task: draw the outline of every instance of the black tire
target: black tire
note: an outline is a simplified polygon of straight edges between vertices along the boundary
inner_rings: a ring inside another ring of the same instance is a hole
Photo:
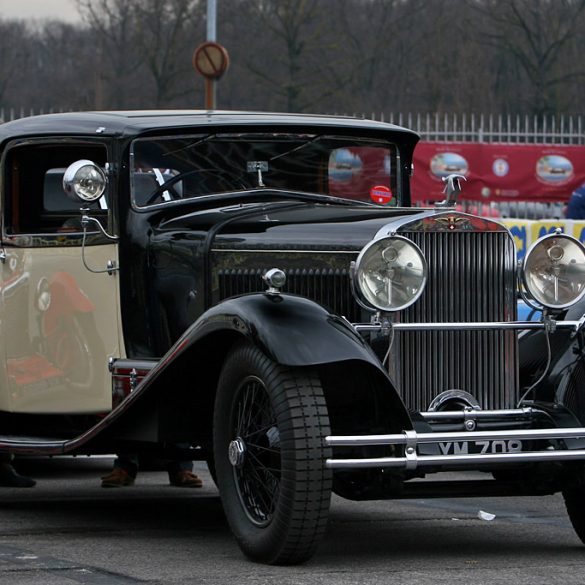
[[[226,517],[242,551],[252,560],[274,564],[294,564],[304,562],[312,556],[326,529],[332,484],[332,475],[325,465],[325,460],[330,456],[330,448],[325,446],[324,437],[329,434],[329,418],[321,384],[314,371],[290,369],[274,363],[255,347],[247,343],[236,346],[227,359],[219,379],[214,416],[214,455],[219,489]]]
[[[577,535],[583,544],[585,544],[585,507],[583,504],[585,493],[585,470],[580,470],[575,480],[570,487],[566,487],[562,492],[567,512],[572,525]]]

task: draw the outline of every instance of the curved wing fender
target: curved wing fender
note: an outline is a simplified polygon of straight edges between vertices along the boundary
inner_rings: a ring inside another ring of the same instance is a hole
[[[380,368],[379,361],[368,345],[351,326],[347,321],[330,313],[318,304],[305,298],[292,295],[281,295],[253,294],[227,300],[217,305],[204,314],[184,335],[193,343],[199,338],[217,329],[230,329],[246,336],[274,361],[287,366],[312,366],[327,363],[357,359],[368,362]]]
[[[129,397],[106,418],[124,424],[128,420],[123,411],[130,409],[132,403],[141,402],[146,406],[157,394],[155,388],[164,388],[164,406],[170,410],[196,413],[188,423],[196,426],[201,435],[209,434],[215,388],[223,362],[231,346],[245,336],[275,362],[291,367],[322,367],[330,372],[332,367],[343,362],[345,367],[350,369],[359,386],[360,378],[367,378],[381,391],[386,409],[403,428],[413,428],[408,413],[387,373],[372,350],[347,321],[330,313],[315,302],[293,295],[272,295],[255,293],[226,300],[213,307],[195,321]],[[171,418],[175,430],[181,427],[176,418]],[[351,364],[363,364],[364,368],[362,373]]]
[[[329,375],[332,368],[347,372],[357,390],[373,383],[381,393],[381,400],[395,421],[401,421],[401,428],[413,428],[409,415],[396,389],[383,366],[370,347],[347,320],[330,313],[322,306],[303,297],[284,294],[273,295],[256,293],[225,300],[209,310],[188,329],[175,347],[180,354],[203,357],[211,370],[227,352],[226,342],[231,343],[241,336],[245,336],[275,362],[290,367],[321,367],[323,375]],[[346,381],[333,388],[333,392],[350,382]],[[177,354],[176,361],[181,362],[182,358]]]

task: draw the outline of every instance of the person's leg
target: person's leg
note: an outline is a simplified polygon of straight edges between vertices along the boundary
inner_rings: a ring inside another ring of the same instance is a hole
[[[119,454],[114,463],[112,471],[107,475],[102,478],[102,487],[123,487],[133,485],[138,471],[138,457],[135,455]]]
[[[12,456],[8,454],[0,454],[0,487],[32,487],[36,485],[36,481],[31,478],[21,475],[15,470],[12,464]]]
[[[167,465],[167,469],[169,477],[169,483],[174,486],[179,487],[202,487],[203,484],[201,479],[193,473],[193,461],[169,461]],[[180,448],[188,448],[190,445],[181,443],[176,446]]]

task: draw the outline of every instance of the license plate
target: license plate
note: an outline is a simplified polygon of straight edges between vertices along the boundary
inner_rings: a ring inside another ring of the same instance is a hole
[[[473,441],[451,442],[438,442],[439,448],[443,455],[457,455],[480,454],[494,454],[522,452],[522,441],[516,440],[488,440],[486,441]]]

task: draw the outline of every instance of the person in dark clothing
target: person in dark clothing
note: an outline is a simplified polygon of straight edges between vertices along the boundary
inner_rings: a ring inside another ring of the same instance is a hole
[[[585,219],[585,182],[573,192],[569,200],[567,209],[566,214],[566,219]]]
[[[114,463],[114,467],[110,473],[102,478],[102,488],[133,486],[139,467],[138,455],[125,455],[119,454]],[[184,487],[195,488],[202,487],[202,480],[192,472],[193,466],[192,461],[168,461],[166,465],[170,485],[178,487]]]
[[[19,474],[14,468],[12,464],[12,456],[8,454],[0,454],[0,487],[32,487],[36,485],[36,481],[28,477]]]

